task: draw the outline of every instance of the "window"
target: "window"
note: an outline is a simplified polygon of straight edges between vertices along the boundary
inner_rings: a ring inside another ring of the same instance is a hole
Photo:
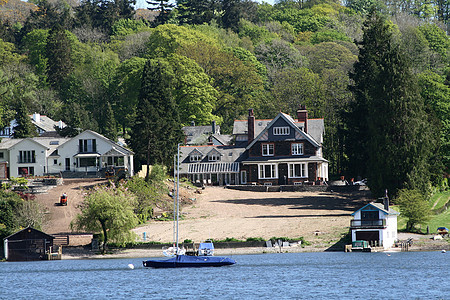
[[[54,159],[53,162],[54,165],[57,165],[58,163],[57,159]]]
[[[291,151],[292,155],[303,155],[303,143],[292,143],[291,146]]]
[[[107,165],[110,166],[124,166],[124,157],[118,156],[108,156],[107,159]]]
[[[19,151],[19,163],[34,163],[36,162],[35,157],[35,151],[33,150],[29,151]]]
[[[191,154],[190,157],[190,161],[192,162],[196,162],[201,161],[202,158],[200,154]]]
[[[209,155],[208,156],[208,160],[211,161],[220,161],[220,155],[218,153],[214,153]]]
[[[286,126],[287,127],[274,127],[273,130],[273,134],[276,135],[289,135],[290,131],[290,128]]]
[[[94,139],[80,139],[79,142],[79,153],[89,153],[96,152],[96,140]]]
[[[90,167],[95,166],[97,165],[95,157],[88,157],[84,158],[79,158],[79,166],[77,167]]]
[[[289,178],[302,178],[307,177],[307,172],[306,163],[291,163],[293,164],[289,164]]]
[[[272,179],[277,178],[277,165],[275,164],[260,164],[259,166],[258,164],[259,170],[259,179]]]
[[[4,153],[2,152],[0,152],[0,159],[3,159],[4,157]]]
[[[265,156],[273,156],[274,154],[274,144],[262,144],[262,155]]]

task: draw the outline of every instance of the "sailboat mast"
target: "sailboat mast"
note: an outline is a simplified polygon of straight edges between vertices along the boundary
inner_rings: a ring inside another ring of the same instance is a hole
[[[176,157],[174,154],[174,160],[173,164],[174,170],[174,183],[172,196],[173,198],[173,238],[173,242],[172,246],[174,246],[176,242],[176,227],[175,229],[176,223],[176,198],[175,194],[176,184],[176,175],[177,171],[176,167],[177,167],[176,161]]]
[[[179,168],[180,148],[180,144],[178,144],[177,147],[177,196],[176,194],[177,199],[177,203],[176,207],[177,207],[176,226],[176,253],[178,256],[179,248],[179,240],[178,242],[179,236],[178,232],[179,214]]]

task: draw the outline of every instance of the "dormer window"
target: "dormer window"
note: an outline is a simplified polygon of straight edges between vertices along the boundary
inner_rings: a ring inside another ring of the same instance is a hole
[[[215,161],[220,161],[220,155],[217,153],[212,153],[208,155],[208,161],[214,162]]]
[[[303,155],[304,151],[303,153],[303,143],[292,143],[291,146],[291,151],[292,155]]]
[[[289,135],[290,133],[290,127],[286,126],[284,127],[274,127],[273,130],[273,134],[276,135]]]
[[[191,154],[190,157],[190,161],[192,162],[196,162],[201,161],[202,158],[200,154]]]
[[[273,156],[274,154],[274,144],[262,144],[262,155],[265,156]]]

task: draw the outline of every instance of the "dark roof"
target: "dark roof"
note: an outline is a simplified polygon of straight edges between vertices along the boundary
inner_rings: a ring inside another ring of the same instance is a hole
[[[30,232],[31,233],[40,235],[44,236],[49,239],[53,240],[54,238],[54,237],[39,230],[33,228],[29,226],[29,227],[23,229],[4,238],[4,239],[8,239],[10,240],[14,239],[14,237],[22,235],[24,233]]]
[[[311,135],[313,139],[317,142],[321,144],[322,142],[322,137],[324,133],[325,129],[324,124],[324,119],[322,118],[320,119],[308,119],[308,127],[307,131],[309,135]],[[233,135],[246,135],[248,130],[248,120],[235,120],[233,127]],[[255,137],[259,135],[267,126],[273,119],[267,120],[255,120]],[[300,122],[296,121],[291,118],[296,126],[300,128],[304,128],[304,122]]]

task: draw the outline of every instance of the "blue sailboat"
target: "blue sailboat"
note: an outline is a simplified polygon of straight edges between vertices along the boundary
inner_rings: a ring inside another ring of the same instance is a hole
[[[177,192],[176,196],[177,198],[176,207],[177,211],[176,216],[176,246],[175,248],[176,252],[175,257],[163,260],[149,260],[143,261],[143,267],[160,268],[169,268],[192,267],[218,267],[223,266],[232,265],[236,263],[236,261],[230,258],[226,257],[219,257],[207,255],[207,251],[203,256],[190,256],[178,253],[180,250],[178,240],[178,232],[179,210],[179,149],[180,145],[179,143],[177,153],[178,151],[177,160]],[[209,245],[204,244],[204,248],[208,248]],[[209,249],[213,248],[212,243]],[[210,251],[209,254],[213,254]]]

